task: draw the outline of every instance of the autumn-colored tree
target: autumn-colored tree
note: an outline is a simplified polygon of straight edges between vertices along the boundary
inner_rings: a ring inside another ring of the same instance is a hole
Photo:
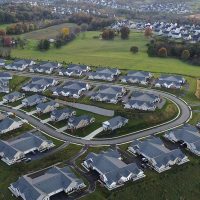
[[[63,28],[62,27],[61,34],[63,38],[67,38],[68,37],[70,33],[70,29],[67,27]]]
[[[158,52],[158,56],[162,57],[164,57],[162,58],[167,57],[168,53],[166,48],[164,47],[163,47],[159,49]]]
[[[5,36],[3,39],[3,45],[6,47],[11,47],[12,43],[12,38],[8,36]]]
[[[188,50],[183,50],[181,55],[181,59],[186,60],[188,60],[190,57],[190,51]]]
[[[2,29],[0,29],[0,37],[1,37],[6,35],[6,31]]]
[[[146,28],[144,33],[145,37],[151,37],[153,33],[151,28],[149,27]]]

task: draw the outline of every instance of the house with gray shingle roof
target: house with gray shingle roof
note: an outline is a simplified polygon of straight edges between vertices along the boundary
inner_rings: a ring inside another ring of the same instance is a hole
[[[5,66],[6,60],[4,59],[0,59],[0,66]]]
[[[53,90],[53,95],[57,96],[61,96],[75,98],[80,98],[83,94],[84,91],[88,91],[91,87],[88,83],[86,83],[78,81],[69,81]]]
[[[8,73],[4,72],[0,72],[0,93],[9,93],[10,89],[9,88],[9,82],[12,78],[12,76]]]
[[[62,109],[58,109],[51,112],[51,119],[52,121],[56,121],[56,122],[64,120],[69,118],[75,115],[76,115],[76,111],[75,111],[71,109],[66,108]]]
[[[120,73],[121,73],[119,69],[116,69],[112,68],[114,69],[105,68],[101,68],[99,69],[98,69],[94,72],[90,72],[88,75],[88,79],[95,80],[113,81],[116,77],[118,77]]]
[[[69,194],[80,190],[86,187],[86,186],[83,181],[76,176],[69,167],[65,167],[61,168],[54,166],[38,176],[25,175],[19,178],[16,182],[12,183],[9,187],[10,191],[16,196],[14,197],[20,197],[24,199],[25,200],[49,200],[52,196],[57,194],[61,192],[66,192],[64,193]]]
[[[59,74],[59,75],[64,76],[77,76],[79,77],[89,71],[90,71],[90,67],[85,65],[71,64],[66,68],[64,68],[60,69]]]
[[[54,147],[55,146],[52,141],[47,140],[44,136],[37,135],[29,132],[26,133],[22,135],[18,138],[11,141],[6,141],[0,140],[0,152],[1,160],[8,164],[9,165],[11,165],[17,162],[21,162],[20,161],[25,158],[28,153],[37,151],[40,152],[45,151],[43,150],[48,150]]]
[[[4,103],[14,102],[19,100],[25,97],[25,94],[23,93],[21,93],[17,91],[11,93],[7,95],[6,95],[2,98]]]
[[[68,123],[68,129],[78,129],[83,128],[89,125],[90,124],[94,123],[95,119],[95,118],[85,115],[80,115],[82,116],[73,116],[69,118]]]
[[[102,126],[105,131],[111,130],[112,131],[122,127],[123,126],[124,126],[128,123],[128,119],[120,116],[117,116],[109,120],[102,123]]]
[[[180,128],[174,129],[171,131],[170,131],[164,135],[165,138],[173,142],[174,143],[178,143],[185,144],[188,150],[189,150],[193,153],[199,156],[200,156],[200,135],[199,130],[194,126],[190,125],[186,125]]]
[[[124,87],[110,86],[102,85],[104,86],[100,86],[98,91],[92,94],[90,98],[92,100],[104,102],[111,103],[116,103],[114,104],[118,103],[119,99],[125,94],[126,90]]]
[[[40,113],[47,113],[52,111],[59,107],[59,103],[58,103],[54,101],[48,101],[50,102],[45,102],[39,103],[36,107],[37,112]]]
[[[123,162],[121,156],[118,151],[110,149],[108,151],[104,152],[104,151],[98,154],[94,153],[89,153],[85,159],[83,163],[84,167],[85,167],[90,170],[94,170],[100,175],[100,179],[104,184],[107,189],[111,190],[121,186],[126,182],[130,181],[134,181],[139,179],[145,177],[143,171],[139,169],[135,163],[133,163],[127,164]]]
[[[24,107],[33,106],[46,101],[48,99],[46,97],[41,95],[36,94],[31,96],[30,96],[22,100],[22,104]]]
[[[182,86],[186,81],[184,77],[180,76],[165,75],[161,75],[159,79],[154,83],[155,87],[162,87],[169,88],[180,89]]]
[[[157,96],[153,94],[149,93],[140,92],[136,91],[137,92],[134,92],[129,100],[124,104],[124,108],[129,109],[135,109],[147,111],[153,111],[157,108],[156,103],[160,102],[160,97]]]
[[[149,72],[139,71],[129,71],[125,77],[124,75],[121,79],[121,82],[125,83],[129,83],[147,85],[150,79],[150,77],[151,79],[153,75]]]
[[[45,78],[35,77],[30,80],[32,81],[30,81],[23,86],[22,89],[23,90],[27,92],[42,92],[49,88],[50,87],[54,86],[58,84],[58,81],[54,79],[50,78]]]
[[[0,122],[0,134],[3,134],[13,130],[17,129],[21,127],[23,123],[20,121],[16,121],[10,118],[7,117],[1,121]]]
[[[160,173],[164,171],[168,170],[174,165],[180,165],[184,163],[189,161],[188,157],[179,149],[175,149],[171,150],[167,149],[161,139],[157,137],[150,137],[150,138],[143,140],[137,140],[133,141],[133,142],[128,149],[131,153],[140,155],[147,159],[149,165],[153,167],[156,171]]]
[[[5,66],[6,69],[13,70],[21,71],[25,70],[28,66],[31,66],[36,63],[32,60],[17,60],[12,63]]]

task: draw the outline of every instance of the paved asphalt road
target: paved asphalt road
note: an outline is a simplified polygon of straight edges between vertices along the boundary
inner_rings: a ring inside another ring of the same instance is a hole
[[[76,138],[75,136],[63,134],[56,131],[52,128],[42,123],[38,120],[33,117],[28,115],[20,110],[16,110],[12,108],[9,108],[5,106],[0,106],[0,109],[4,111],[16,113],[16,115],[24,119],[25,119],[31,124],[50,135],[64,141],[68,141],[72,143],[93,145],[105,145],[120,144],[132,141],[132,140],[151,135],[171,129],[176,128],[174,127],[180,126],[187,122],[190,118],[191,114],[191,110],[190,108],[185,102],[174,95],[164,92],[147,88],[142,88],[135,86],[130,86],[126,85],[125,87],[128,89],[133,90],[137,90],[150,92],[162,97],[170,100],[177,104],[180,110],[180,116],[174,120],[164,124],[149,128],[149,129],[138,131],[125,136],[120,136],[122,137],[107,139],[109,138],[103,139],[104,138],[101,139],[85,140],[81,138]],[[23,72],[11,72],[9,71],[10,74],[15,75],[31,77],[45,77],[54,78],[61,81],[65,81],[66,77],[59,76],[55,75],[47,75],[31,73]],[[98,86],[103,84],[102,82],[96,81],[85,80],[81,80],[81,81],[90,83],[90,84]],[[108,85],[112,85],[115,83],[105,83]],[[67,80],[75,80],[72,78],[67,78]],[[119,84],[114,84],[117,86],[122,86]]]

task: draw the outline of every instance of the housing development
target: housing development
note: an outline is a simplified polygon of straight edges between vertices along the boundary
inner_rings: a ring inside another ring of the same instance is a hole
[[[141,200],[200,200],[200,171],[199,167],[200,157],[200,35],[199,17],[200,2],[180,0],[176,2],[158,0],[139,1],[119,0],[114,1],[106,0],[75,1],[37,0],[29,2],[24,1],[8,2],[0,1],[0,200],[74,200],[78,199],[85,200],[118,200],[122,199]]]

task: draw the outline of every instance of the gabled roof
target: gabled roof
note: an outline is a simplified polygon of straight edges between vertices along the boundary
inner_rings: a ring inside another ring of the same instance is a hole
[[[81,122],[79,121],[85,120],[89,122],[92,118],[92,117],[86,115],[83,115],[79,116],[74,116],[70,118],[69,117],[69,121],[67,121],[75,126],[76,126]]]
[[[20,192],[24,194],[25,198],[31,200],[41,200],[48,196],[48,195],[61,189],[62,190],[68,189],[68,187],[76,188],[77,187],[81,184],[83,184],[82,180],[78,179],[69,167],[59,168],[54,166],[48,170],[42,175],[35,178],[31,178],[30,176],[25,175],[20,178],[14,183],[12,183],[13,187],[18,189]]]
[[[37,108],[41,110],[45,110],[48,106],[55,106],[57,103],[56,102],[52,100],[52,101],[41,103],[40,102],[37,106]]]
[[[34,102],[38,100],[43,100],[41,99],[47,98],[41,95],[36,94],[31,96],[30,96],[22,100],[22,102],[26,102],[30,103]]]
[[[108,126],[112,127],[116,127],[119,123],[123,123],[127,120],[129,119],[119,116],[117,116],[103,123],[110,125]]]
[[[129,71],[127,74],[127,76],[139,77],[143,77],[147,78],[150,77],[151,73],[150,72],[140,71]]]
[[[161,75],[159,79],[160,80],[168,81],[175,82],[184,81],[184,78],[182,76],[178,76],[166,75]]]
[[[22,95],[23,94],[17,91],[15,91],[9,94],[4,96],[3,98],[7,100],[12,100],[14,98],[20,98]]]
[[[99,153],[100,154],[93,153],[89,153],[85,160],[88,164],[90,164],[96,168],[102,173],[106,176],[108,185],[109,184],[111,184],[114,182],[116,182],[117,183],[122,176],[126,177],[131,173],[137,175],[140,171],[135,163],[127,164],[120,160],[119,158],[121,157],[118,151],[109,149],[108,151]]]
[[[147,139],[146,139],[143,141],[138,141],[140,140],[135,141],[131,144],[131,148],[132,147],[139,150],[141,153],[149,157],[155,161],[156,162],[156,166],[160,167],[163,165],[167,165],[170,160],[174,161],[175,159],[179,158],[181,159],[185,157],[185,155],[180,151],[182,150],[178,149],[170,150],[165,147],[164,144],[160,138],[155,137],[151,137]]]
[[[159,97],[151,93],[147,93],[136,91],[134,92],[133,93],[131,97],[131,100],[139,101],[143,102],[147,102],[152,103],[158,98],[159,98]]]
[[[15,121],[13,119],[6,117],[8,118],[6,118],[1,121],[0,122],[0,132],[4,130],[9,128]]]
[[[0,79],[11,79],[13,77],[8,73],[4,72],[0,72]]]
[[[59,118],[63,113],[71,114],[73,111],[74,110],[67,108],[63,108],[65,109],[60,109],[52,111],[51,114],[51,115],[57,117],[55,118]]]

